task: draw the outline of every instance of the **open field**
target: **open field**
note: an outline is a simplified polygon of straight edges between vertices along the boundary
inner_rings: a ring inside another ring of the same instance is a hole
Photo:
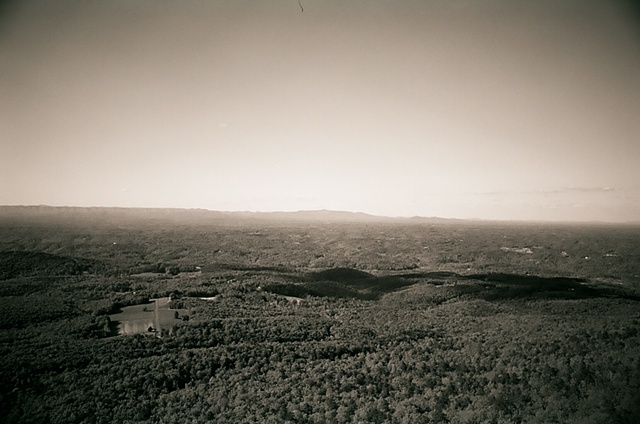
[[[168,333],[172,332],[174,327],[179,320],[188,316],[188,309],[180,308],[172,308],[171,301],[168,297],[165,298],[153,299],[148,303],[123,307],[120,312],[108,316],[112,322],[117,324],[117,334],[126,335],[153,333],[159,335],[166,331]]]
[[[293,219],[289,216],[238,215],[195,211],[0,207],[0,387],[0,414],[6,422],[373,422],[636,423],[640,418],[640,226],[499,223],[438,220],[391,220],[341,214],[339,219]]]
[[[118,334],[130,335],[150,332],[149,329],[157,329],[155,309],[155,302],[142,305],[135,305],[122,308],[121,312],[109,316],[112,322],[116,324],[118,328],[117,330]]]

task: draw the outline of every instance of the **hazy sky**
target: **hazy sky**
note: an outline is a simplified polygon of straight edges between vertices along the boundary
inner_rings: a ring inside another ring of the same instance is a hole
[[[35,204],[97,206],[191,207],[221,210],[265,210],[336,209],[399,216],[417,215],[470,218],[622,221],[640,219],[640,21],[633,7],[619,1],[585,0],[302,0],[303,14],[296,0],[214,1],[123,1],[19,1],[0,8],[0,204]]]

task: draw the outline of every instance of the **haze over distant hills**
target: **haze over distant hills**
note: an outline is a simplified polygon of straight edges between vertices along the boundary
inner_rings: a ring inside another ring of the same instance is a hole
[[[4,220],[22,218],[41,218],[50,221],[95,221],[116,223],[120,220],[167,221],[189,223],[209,223],[214,221],[228,223],[252,221],[291,222],[321,222],[330,223],[334,222],[373,223],[412,223],[417,224],[467,222],[481,223],[502,222],[497,220],[465,219],[414,216],[410,217],[395,217],[381,216],[358,212],[327,210],[275,211],[271,212],[249,211],[218,211],[195,208],[146,208],[124,207],[86,207],[35,205],[0,205],[0,219]],[[640,220],[635,222],[619,223],[621,225],[640,225]],[[505,222],[534,222],[532,221],[501,221]],[[554,221],[539,221],[550,223]]]
[[[423,221],[451,221],[444,218],[430,217],[432,218],[420,217],[407,218],[379,216],[358,212],[322,210],[285,211],[265,212],[243,211],[216,211],[204,209],[164,208],[131,208],[109,207],[80,207],[39,205],[27,206],[0,206],[0,218],[37,217],[80,219],[87,218],[95,218],[113,220],[124,218],[181,221],[187,222],[213,220],[253,220],[286,221],[349,222],[389,222],[400,221],[405,222],[418,220]]]

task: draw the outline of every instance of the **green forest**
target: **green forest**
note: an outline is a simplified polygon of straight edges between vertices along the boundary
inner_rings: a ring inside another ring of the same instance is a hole
[[[640,423],[640,227],[606,224],[573,224],[397,219],[317,219],[188,210],[22,207],[0,207],[0,423]],[[125,318],[151,324],[135,334],[123,334]]]

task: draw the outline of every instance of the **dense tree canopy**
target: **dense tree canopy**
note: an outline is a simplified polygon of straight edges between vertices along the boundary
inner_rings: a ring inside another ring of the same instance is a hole
[[[172,225],[148,227],[137,221],[91,227],[75,223],[0,225],[0,263],[5,271],[0,286],[0,414],[3,422],[105,423],[110,422],[410,423],[425,422],[478,423],[634,423],[640,421],[640,315],[637,280],[640,231],[609,228],[446,225],[343,225],[251,223],[240,225]],[[119,323],[111,319],[133,305],[152,318],[157,312],[152,299],[171,298],[171,324],[157,333],[117,336]],[[500,249],[505,246],[529,247],[531,252]]]

